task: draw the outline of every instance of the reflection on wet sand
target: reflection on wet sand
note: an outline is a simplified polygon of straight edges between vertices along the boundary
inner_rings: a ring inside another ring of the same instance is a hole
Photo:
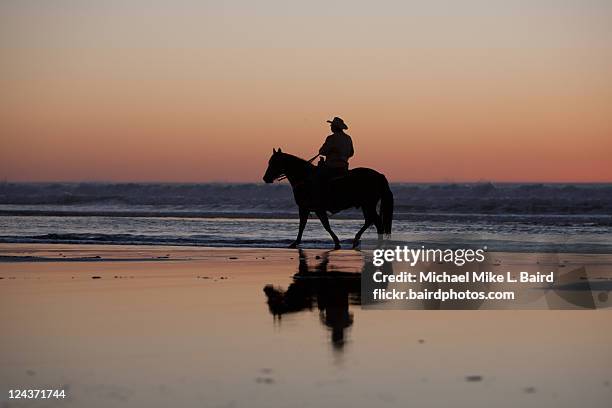
[[[346,342],[346,331],[353,323],[353,314],[349,309],[349,305],[359,305],[361,301],[360,272],[351,272],[350,267],[346,266],[340,270],[330,267],[330,260],[337,251],[328,251],[316,256],[314,265],[309,265],[307,253],[300,249],[299,254],[298,272],[293,276],[293,281],[285,291],[270,284],[264,287],[270,313],[279,321],[284,314],[305,311],[312,311],[315,304],[319,312],[320,322],[331,331],[331,342],[334,350],[342,350]],[[363,266],[367,264],[359,253],[359,261],[349,260],[353,265],[357,262]]]
[[[325,256],[321,250],[307,250],[298,263],[298,250],[151,248],[100,247],[102,252],[68,246],[42,249],[81,258],[101,255],[102,260],[74,262],[0,262],[0,320],[3,330],[0,340],[0,383],[35,389],[46,385],[65,386],[70,400],[58,400],[56,404],[90,408],[195,406],[218,407],[404,407],[408,406],[573,408],[574,407],[609,407],[612,377],[611,358],[612,329],[609,312],[600,310],[435,311],[362,309],[366,297],[344,279],[344,286],[331,284],[341,274],[371,273],[372,263],[370,251],[334,251]],[[596,291],[609,287],[610,255],[563,255],[563,271],[575,271],[575,264],[585,264],[586,279],[573,274],[565,292],[588,285]],[[524,254],[507,254],[500,265],[521,266],[533,260]],[[143,262],[110,262],[105,259],[152,258],[168,254],[170,260]],[[282,292],[271,289],[270,312],[261,289],[269,283],[283,287]],[[22,406],[2,395],[0,406]],[[172,261],[195,256],[195,260]],[[544,256],[536,256],[542,266]],[[405,269],[396,264],[398,273]]]

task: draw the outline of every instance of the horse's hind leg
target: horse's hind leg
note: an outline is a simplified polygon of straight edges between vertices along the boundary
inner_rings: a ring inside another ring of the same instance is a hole
[[[325,210],[315,211],[325,229],[330,235],[332,238],[334,242],[334,247],[335,249],[339,249],[341,248],[339,240],[335,233],[332,230],[330,226],[329,221],[327,214]]]
[[[310,211],[309,210],[300,208],[299,211],[299,215],[300,219],[299,228],[298,234],[296,240],[291,244],[290,244],[289,248],[295,248],[300,244],[302,237],[302,235],[306,225]]]
[[[377,232],[378,235],[382,235],[383,233],[382,218],[379,214],[375,212],[375,217],[374,222]]]
[[[362,209],[365,221],[365,222],[361,229],[357,233],[353,241],[353,249],[359,246],[361,236],[372,224],[376,223],[377,231],[379,227],[379,223],[376,218],[377,214],[375,208],[365,207],[365,205]]]

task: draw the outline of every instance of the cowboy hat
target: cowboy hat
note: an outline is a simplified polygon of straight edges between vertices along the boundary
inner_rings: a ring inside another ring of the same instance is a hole
[[[338,117],[334,117],[332,121],[328,120],[327,122],[340,128],[344,130],[348,129],[348,127],[342,119]]]

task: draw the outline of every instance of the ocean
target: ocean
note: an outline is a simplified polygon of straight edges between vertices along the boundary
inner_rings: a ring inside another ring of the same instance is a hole
[[[179,245],[223,247],[285,247],[293,241],[297,232],[297,211],[290,186],[286,182],[272,185],[252,183],[19,183],[0,182],[0,243],[50,243]],[[487,246],[489,250],[594,253],[612,253],[612,184],[569,184],[483,183],[391,183],[395,203],[392,241],[404,245]],[[346,247],[363,222],[360,210],[353,209],[331,216],[332,227]],[[331,241],[316,218],[311,218],[305,230],[303,247],[331,248]],[[375,228],[371,228],[363,236],[367,239],[376,238]]]

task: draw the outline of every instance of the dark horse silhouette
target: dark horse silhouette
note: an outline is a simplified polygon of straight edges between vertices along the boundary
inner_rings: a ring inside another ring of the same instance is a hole
[[[393,209],[393,195],[389,187],[388,181],[384,175],[368,168],[357,168],[350,170],[346,176],[333,178],[323,183],[317,172],[317,167],[307,161],[292,155],[283,153],[280,148],[273,151],[263,180],[267,183],[271,183],[282,176],[286,176],[292,187],[296,203],[299,208],[300,223],[297,238],[289,247],[295,247],[300,244],[305,226],[310,213],[314,211],[320,220],[323,226],[332,238],[336,249],[340,248],[339,239],[330,227],[327,211],[333,213],[353,207],[362,209],[365,221],[364,225],[356,234],[353,241],[353,248],[358,247],[362,233],[374,223],[379,235],[391,233]],[[381,202],[379,215],[376,209],[379,201]]]

